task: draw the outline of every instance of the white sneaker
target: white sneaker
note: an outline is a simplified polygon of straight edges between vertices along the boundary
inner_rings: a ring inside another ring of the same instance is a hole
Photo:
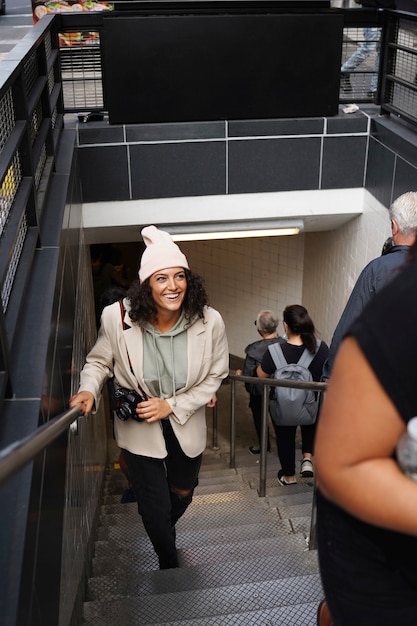
[[[304,458],[301,462],[301,472],[300,472],[302,477],[313,477],[314,475],[314,471],[313,464],[311,460],[307,458]]]

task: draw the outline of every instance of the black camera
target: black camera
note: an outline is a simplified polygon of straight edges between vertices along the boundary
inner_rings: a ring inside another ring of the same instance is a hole
[[[123,421],[126,421],[131,418],[141,423],[143,420],[139,418],[136,412],[136,408],[138,403],[142,402],[146,399],[136,391],[127,389],[117,386],[113,382],[113,387],[111,395],[111,408],[119,419]]]

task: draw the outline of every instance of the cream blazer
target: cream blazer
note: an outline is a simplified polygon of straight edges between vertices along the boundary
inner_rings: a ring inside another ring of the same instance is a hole
[[[216,393],[222,381],[229,374],[229,355],[224,323],[219,313],[211,307],[206,307],[204,311],[204,319],[198,319],[187,331],[187,346],[188,372],[186,386],[176,392],[175,407],[173,398],[166,398],[173,410],[169,418],[176,436],[185,454],[190,457],[195,457],[204,451],[206,444],[206,430],[205,407],[207,403]],[[124,330],[122,323],[119,302],[114,303],[103,310],[97,341],[87,357],[85,365],[81,373],[79,391],[90,391],[95,397],[95,411],[99,404],[104,381],[114,374],[121,387],[138,390],[138,382],[147,395],[152,396],[143,379],[143,338],[141,328],[129,319],[129,303],[125,300],[126,312],[124,318]],[[135,454],[158,458],[165,458],[167,454],[165,443],[160,422],[150,423],[139,423],[135,420],[122,421],[115,416],[115,435],[118,446]]]

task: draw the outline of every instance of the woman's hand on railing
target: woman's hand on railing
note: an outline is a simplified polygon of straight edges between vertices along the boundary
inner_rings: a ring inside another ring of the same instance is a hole
[[[92,411],[94,404],[95,399],[92,393],[88,391],[81,391],[76,394],[70,398],[69,402],[69,406],[72,408],[78,404],[81,404],[83,415],[87,415]]]
[[[217,395],[214,395],[207,404],[206,406],[209,408],[212,408],[216,405],[217,401]]]

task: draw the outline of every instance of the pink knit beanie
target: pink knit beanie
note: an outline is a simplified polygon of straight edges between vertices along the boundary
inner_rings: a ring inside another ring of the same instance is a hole
[[[139,278],[141,283],[152,275],[155,271],[173,267],[180,267],[189,269],[189,265],[185,256],[174,242],[169,233],[158,229],[153,224],[142,229],[141,234],[146,245],[141,260],[139,272]]]

